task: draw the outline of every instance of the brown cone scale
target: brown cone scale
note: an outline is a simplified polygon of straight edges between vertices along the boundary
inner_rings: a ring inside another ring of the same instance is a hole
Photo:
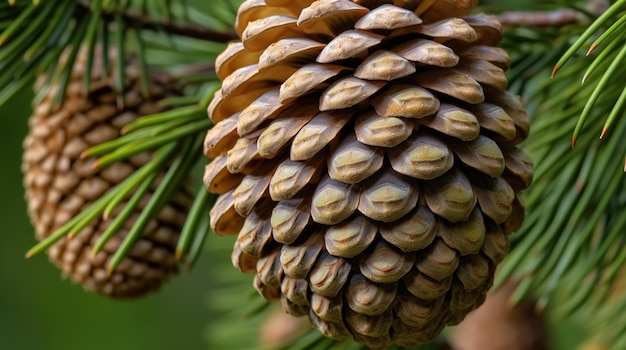
[[[86,97],[82,95],[87,53],[81,47],[61,107],[54,107],[54,100],[58,87],[52,87],[41,103],[36,106],[29,121],[30,129],[24,143],[25,150],[22,167],[25,175],[24,183],[29,214],[36,230],[37,239],[44,239],[151,159],[151,154],[141,153],[97,170],[93,167],[95,158],[81,158],[81,154],[88,148],[120,137],[123,127],[141,116],[164,111],[156,102],[162,98],[179,94],[175,88],[168,87],[168,78],[159,73],[149,76],[151,92],[150,99],[142,96],[138,61],[127,58],[125,90],[122,107],[117,105],[112,78],[102,76],[102,54],[96,51],[90,91]],[[106,266],[151,196],[153,185],[130,218],[96,255],[92,254],[93,247],[114,218],[98,218],[70,239],[62,238],[48,250],[49,259],[62,270],[65,275],[85,288],[118,299],[135,298],[156,290],[177,271],[175,249],[182,226],[191,203],[191,196],[181,189],[149,223],[140,238],[134,245],[129,254],[110,275]],[[116,54],[110,53],[111,62],[117,59]]]
[[[509,249],[507,235],[523,221],[523,208],[517,194],[532,182],[532,162],[517,146],[528,134],[529,121],[519,99],[505,91],[509,56],[497,46],[503,28],[492,16],[470,14],[476,1],[333,0],[321,1],[248,0],[239,9],[236,28],[243,41],[231,44],[217,59],[217,71],[224,84],[207,110],[216,126],[208,132],[205,153],[214,160],[207,168],[205,182],[210,191],[221,195],[211,214],[212,227],[219,234],[240,234],[233,252],[233,262],[242,272],[255,273],[254,285],[265,298],[281,301],[284,310],[292,315],[307,316],[324,335],[340,339],[349,337],[372,348],[385,348],[394,343],[406,347],[432,341],[446,325],[456,324],[484,301],[496,268]]]

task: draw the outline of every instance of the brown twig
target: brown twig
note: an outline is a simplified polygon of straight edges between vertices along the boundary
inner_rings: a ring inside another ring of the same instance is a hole
[[[515,11],[503,12],[497,16],[498,20],[505,26],[512,27],[561,27],[570,24],[578,23],[581,18],[578,12],[572,9],[557,9],[559,10],[547,11]]]
[[[123,21],[127,24],[138,25],[147,30],[160,31],[165,31],[171,34],[193,38],[218,42],[227,42],[238,39],[238,37],[235,31],[218,31],[202,26],[194,24],[181,24],[170,21],[150,18],[139,12],[126,10],[124,11],[107,12],[103,10],[102,15],[103,19],[107,21],[113,21],[116,15],[120,15]],[[82,0],[78,3],[87,10],[91,9],[89,1]]]
[[[505,26],[512,27],[560,27],[571,24],[579,23],[585,20],[581,13],[573,9],[558,9],[550,11],[513,11],[503,12],[497,16],[498,20]],[[609,8],[610,4],[607,0],[587,0],[586,10],[592,15],[599,16]]]

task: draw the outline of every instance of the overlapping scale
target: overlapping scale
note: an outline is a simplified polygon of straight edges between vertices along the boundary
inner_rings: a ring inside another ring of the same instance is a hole
[[[293,17],[284,15],[274,15],[249,22],[246,28],[242,34],[242,41],[246,49],[250,51],[259,51],[273,43],[273,39],[278,36],[299,37],[305,36],[299,30],[297,24],[297,19]]]
[[[320,97],[320,103],[319,107],[321,111],[338,110],[354,106],[364,101],[377,92],[386,84],[382,81],[375,81],[360,79],[355,76],[342,78],[334,83],[324,91]]]
[[[312,217],[315,222],[326,225],[332,225],[340,223],[354,213],[359,206],[359,195],[357,185],[352,185],[333,180],[328,177],[323,179],[318,185],[314,194],[311,200],[312,205],[311,212]],[[370,206],[368,207],[373,213],[375,209]],[[396,193],[397,196],[403,196],[399,194],[400,188]],[[374,197],[373,201],[379,198]],[[386,198],[382,198],[384,201]]]
[[[226,235],[237,234],[243,226],[244,220],[235,210],[232,194],[232,190],[221,195],[217,200],[210,211],[210,225],[216,234],[221,235]]]
[[[344,221],[343,223],[329,227],[325,234],[325,247],[330,254],[340,257],[351,258],[363,252],[366,248],[370,246],[376,236],[377,231],[377,227],[371,223],[368,219],[361,215],[357,215],[353,219]]]
[[[316,175],[320,173],[320,167],[324,158],[320,156],[299,162],[286,159],[278,165],[270,180],[270,185],[269,189],[271,198],[276,201],[291,199],[308,184],[315,183]]]
[[[441,176],[451,169],[454,163],[454,157],[452,152],[446,144],[432,135],[415,131],[407,141],[392,149],[387,150],[391,165],[396,172],[418,179],[427,180],[433,179]]]
[[[302,197],[280,202],[274,207],[271,216],[272,235],[275,241],[285,244],[290,244],[294,242],[304,230],[309,222],[310,216],[310,203],[308,202],[306,197]]]
[[[411,294],[421,300],[430,301],[440,298],[447,293],[452,283],[452,276],[439,281],[433,279],[414,269],[409,272],[403,279],[403,281],[408,291]]]
[[[418,187],[412,184],[410,180],[406,177],[393,171],[388,170],[381,173],[377,176],[369,179],[364,183],[358,201],[358,208],[361,213],[372,219],[383,222],[391,222],[399,219],[410,211],[416,204],[418,199],[419,193]]]
[[[460,50],[460,56],[469,59],[480,59],[485,60],[491,63],[504,70],[508,69],[510,66],[510,59],[508,55],[504,49],[496,47],[483,45],[473,45]]]
[[[217,70],[224,83],[208,110],[217,126],[206,135],[205,154],[215,158],[205,173],[205,185],[221,195],[212,211],[211,223],[219,234],[240,232],[233,254],[233,263],[242,271],[256,273],[254,286],[267,300],[280,300],[286,313],[307,317],[324,335],[340,339],[350,337],[372,348],[385,348],[394,343],[407,347],[433,340],[445,325],[459,323],[467,313],[480,304],[492,282],[494,270],[509,250],[508,233],[520,226],[524,213],[517,192],[527,187],[532,179],[532,161],[515,146],[529,134],[528,118],[518,98],[504,91],[510,60],[503,50],[495,47],[502,29],[492,17],[468,14],[477,1],[431,0],[248,0],[242,5],[236,27],[244,43],[230,45],[219,58]]]
[[[353,75],[358,78],[368,80],[381,80],[390,81],[405,77],[415,73],[416,70],[414,65],[406,59],[390,51],[383,50],[379,50],[366,58],[356,69]]]
[[[439,100],[429,91],[421,87],[413,85],[396,85],[387,89],[373,100],[373,107],[379,115],[386,117],[393,116],[397,117],[420,118],[436,113],[438,111],[440,104]]]
[[[266,70],[271,67],[280,67],[280,70],[290,76],[300,65],[300,62],[309,61],[318,55],[324,47],[324,44],[314,40],[303,38],[290,38],[288,39],[283,39],[270,45],[260,56],[258,65],[259,71]]]
[[[295,278],[305,278],[313,266],[318,256],[323,248],[323,237],[317,231],[316,234],[311,234],[306,240],[302,240],[300,244],[283,245],[280,255],[280,262],[286,275]]]
[[[452,49],[435,41],[420,38],[410,40],[392,48],[392,50],[401,56],[411,61],[431,66],[442,67],[453,67],[457,65],[459,61],[459,58]]]
[[[233,193],[234,207],[238,214],[245,217],[250,214],[258,202],[266,193],[270,182],[270,178],[269,176],[273,169],[268,167],[267,171],[258,175],[248,175],[244,177]]]
[[[351,310],[365,315],[376,316],[384,313],[393,302],[396,296],[397,288],[397,283],[376,283],[369,280],[362,275],[357,273],[352,275],[348,283],[345,293],[347,303]]]
[[[319,113],[298,132],[291,143],[291,149],[290,158],[295,161],[302,160],[306,160],[311,158],[321,150],[338,135],[344,125],[348,123],[353,114],[353,111],[344,110],[334,111],[323,112]]]
[[[396,146],[411,136],[413,129],[412,123],[408,120],[404,118],[390,117],[382,117],[378,115],[373,111],[368,111],[357,116],[354,127],[357,140],[361,143],[366,145],[382,147],[392,147]]]
[[[319,55],[316,60],[319,63],[330,63],[343,60],[361,55],[370,48],[379,44],[384,37],[383,36],[372,33],[351,30],[342,33],[336,37],[326,45]]]
[[[382,150],[374,148],[359,142],[354,135],[344,137],[337,147],[327,159],[328,175],[333,179],[345,183],[352,184],[359,183],[370,177],[382,167],[384,158],[384,154]]]
[[[342,66],[325,64],[311,63],[300,68],[289,77],[280,87],[280,102],[285,103],[289,101],[293,101],[296,98],[311,92],[319,87],[324,82],[334,77],[347,68]]]
[[[341,297],[334,297],[334,298],[322,296],[318,294],[313,293],[310,299],[311,301],[311,311],[321,319],[328,322],[335,322],[343,326],[342,316],[343,306],[343,301]]]
[[[389,30],[406,27],[417,25],[423,22],[414,12],[406,9],[388,4],[384,4],[370,11],[363,16],[354,24],[354,28],[358,30],[368,31],[383,30]]]
[[[430,245],[436,236],[436,222],[435,215],[426,207],[418,205],[412,212],[403,218],[392,223],[381,225],[379,229],[382,237],[388,242],[392,244],[401,250],[407,252],[417,251]]]
[[[308,284],[306,280],[302,279],[296,279],[286,276],[282,279],[281,288],[282,297],[288,299],[292,303],[299,305],[308,306],[309,302],[307,295],[308,291]]]
[[[346,281],[349,276],[351,269],[351,265],[342,258],[334,256],[326,252],[322,252],[309,274],[308,279],[310,282],[311,291],[320,295],[328,297],[335,297],[341,290]]]
[[[237,240],[242,251],[251,256],[259,257],[264,249],[271,241],[272,232],[270,223],[269,222],[269,214],[265,208],[251,212],[251,215],[247,216],[239,233]]]
[[[259,136],[257,140],[257,150],[260,156],[267,158],[272,158],[282,150],[287,144],[316,114],[305,110],[299,106],[291,106],[282,113],[277,116],[277,118],[272,120]]]
[[[354,23],[369,11],[366,7],[361,6],[349,0],[335,0],[331,1],[314,1],[307,7],[303,9],[298,20],[298,25],[302,31],[308,34],[324,34],[334,36],[339,34],[349,28],[354,27]]]
[[[423,195],[430,209],[438,216],[452,222],[462,222],[468,220],[476,204],[477,200],[471,185],[470,181],[464,173],[458,169],[454,168],[442,176],[428,182],[423,189]]]
[[[465,20],[458,18],[446,18],[444,19],[430,23],[425,23],[417,28],[416,32],[423,34],[430,37],[439,38],[445,38],[445,40],[458,40],[468,42],[475,42],[477,38],[476,31]]]
[[[415,261],[415,255],[411,253],[407,253],[399,251],[383,241],[379,241],[370,253],[362,255],[360,261],[360,272],[370,280],[379,283],[391,283],[397,281],[410,271]]]
[[[362,314],[348,309],[345,317],[346,321],[352,330],[361,335],[373,338],[384,338],[389,336],[389,331],[393,321],[393,311],[388,308],[382,315],[372,316]]]

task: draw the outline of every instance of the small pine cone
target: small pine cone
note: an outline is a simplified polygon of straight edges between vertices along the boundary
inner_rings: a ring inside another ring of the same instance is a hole
[[[490,15],[468,15],[476,1],[336,0],[321,1],[247,0],[239,10],[235,27],[243,41],[231,44],[217,59],[217,73],[224,82],[207,111],[216,125],[206,134],[205,154],[214,160],[206,167],[204,182],[209,190],[221,195],[211,212],[211,225],[218,234],[238,234],[232,257],[234,265],[244,272],[255,273],[254,286],[267,299],[280,300],[286,313],[308,317],[323,334],[337,339],[350,337],[372,348],[385,348],[394,343],[407,347],[433,340],[445,325],[456,324],[484,301],[496,267],[510,247],[506,235],[519,227],[525,214],[517,193],[528,186],[532,177],[532,160],[515,146],[527,136],[530,122],[518,98],[505,91],[509,55],[495,46],[501,38],[502,26]]]
[[[124,126],[141,116],[164,111],[156,102],[162,98],[180,93],[170,85],[163,74],[150,74],[151,96],[148,100],[142,96],[138,62],[128,59],[126,71],[126,82],[123,108],[117,107],[112,78],[102,76],[101,53],[96,53],[92,81],[87,98],[82,93],[86,57],[86,51],[82,49],[74,66],[62,107],[53,108],[58,87],[51,87],[42,102],[35,107],[29,122],[30,130],[24,142],[25,151],[22,164],[29,215],[35,227],[37,239],[44,239],[151,159],[150,153],[141,153],[98,170],[93,169],[94,158],[81,159],[81,153],[91,147],[117,138]],[[128,255],[111,275],[107,274],[106,266],[150,198],[151,190],[141,201],[136,211],[115,236],[111,238],[100,252],[94,256],[91,251],[101,235],[109,226],[113,219],[97,219],[69,240],[61,239],[48,250],[49,259],[62,269],[63,273],[90,290],[115,298],[124,299],[138,297],[155,290],[177,270],[174,252],[180,232],[192,199],[186,191],[180,190],[149,224]],[[111,53],[111,60],[118,59]]]

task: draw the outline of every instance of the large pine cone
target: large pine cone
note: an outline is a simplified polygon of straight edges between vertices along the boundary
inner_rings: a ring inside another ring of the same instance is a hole
[[[210,118],[217,124],[207,134],[204,153],[213,160],[205,171],[205,184],[210,191],[221,194],[211,213],[212,228],[219,234],[239,234],[232,260],[241,271],[255,273],[254,287],[267,299],[280,299],[286,312],[300,316],[307,315],[320,331],[333,338],[351,337],[373,348],[384,348],[393,343],[408,346],[431,341],[445,325],[456,324],[481,303],[491,285],[494,271],[510,247],[506,234],[518,228],[525,214],[516,193],[529,185],[532,177],[531,160],[515,146],[528,135],[529,121],[517,97],[505,92],[509,59],[504,50],[494,47],[501,38],[502,26],[490,15],[468,15],[476,1],[337,0],[325,1],[248,0],[239,9],[236,28],[243,41],[231,44],[217,60],[217,70],[224,83],[209,107]]]
[[[86,54],[84,49],[76,61],[62,107],[52,108],[58,87],[51,88],[41,104],[36,105],[29,121],[30,130],[24,143],[25,151],[23,161],[24,182],[29,214],[36,229],[37,238],[41,240],[49,235],[151,159],[151,154],[142,153],[99,170],[93,169],[94,159],[81,159],[79,155],[89,147],[118,138],[122,128],[140,116],[163,111],[156,101],[166,96],[180,94],[177,90],[169,86],[166,76],[159,74],[150,75],[151,98],[147,99],[141,95],[139,66],[136,60],[129,61],[126,70],[126,83],[123,108],[117,107],[112,78],[102,76],[101,54],[96,54],[91,87],[87,97],[80,94],[84,81]],[[129,254],[110,276],[105,267],[152,194],[149,190],[131,218],[97,255],[92,254],[93,247],[112,220],[97,219],[70,240],[62,239],[49,249],[48,254],[51,261],[73,280],[82,284],[85,288],[116,298],[134,298],[158,289],[177,269],[174,254],[180,231],[191,203],[191,196],[181,189],[149,224]],[[118,58],[111,54],[112,61]]]

